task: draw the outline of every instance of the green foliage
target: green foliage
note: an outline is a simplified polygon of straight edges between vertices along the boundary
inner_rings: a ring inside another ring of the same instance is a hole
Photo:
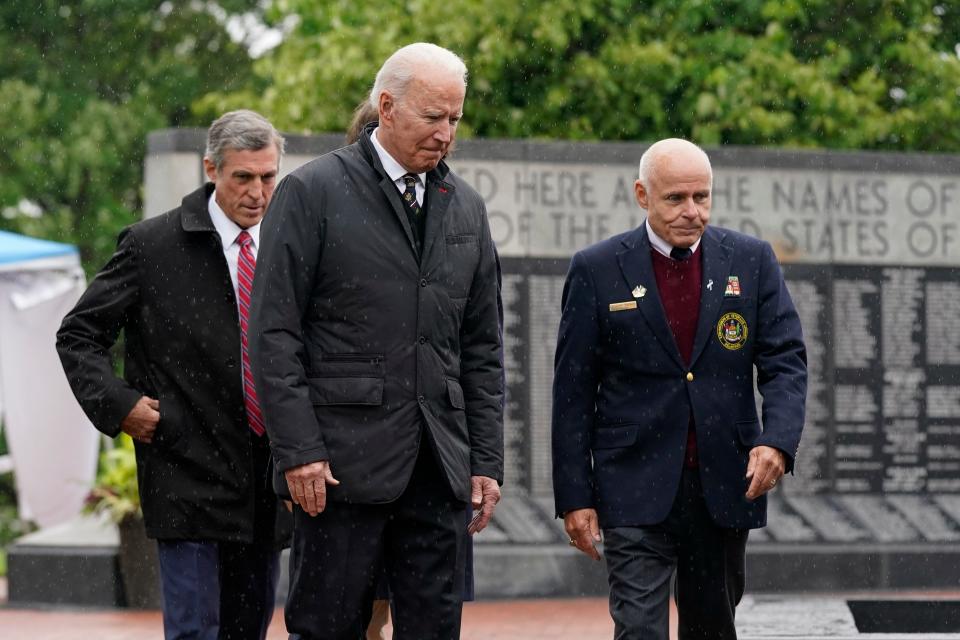
[[[19,517],[17,506],[17,496],[13,472],[0,475],[0,576],[6,575],[6,546],[18,538],[36,529],[34,524],[24,520]],[[9,450],[6,440],[6,431],[0,428],[0,455],[8,454]]]
[[[132,438],[122,433],[112,448],[101,453],[100,466],[96,483],[89,495],[86,506],[89,511],[108,514],[113,521],[117,523],[132,517],[142,517],[138,488],[135,452]]]
[[[6,561],[5,550],[8,545],[18,538],[37,529],[34,523],[21,519],[18,514],[15,489],[12,474],[6,474],[0,477],[0,575],[6,575]]]
[[[78,244],[88,270],[99,268],[112,253],[118,229],[140,218],[142,171],[148,131],[168,126],[208,124],[209,113],[194,114],[191,104],[212,89],[235,90],[248,84],[250,58],[243,47],[231,41],[222,23],[225,11],[245,10],[247,2],[187,3],[152,0],[74,0],[70,2],[43,0],[36,2],[0,2],[0,119],[4,124],[0,134],[0,227]]]
[[[357,102],[366,95],[379,64],[400,45],[419,40],[433,41],[462,53],[470,68],[470,87],[461,136],[575,139],[650,140],[677,134],[708,144],[950,151],[960,151],[960,5],[942,0],[525,0],[378,0],[274,0],[265,4],[239,0],[180,2],[158,0],[0,2],[0,149],[0,227],[78,244],[88,271],[100,267],[112,251],[119,228],[139,219],[146,133],[166,126],[203,126],[227,108],[256,107],[286,131],[343,131]],[[226,33],[227,17],[249,11],[274,24],[295,24],[282,45],[256,61]]]
[[[350,0],[275,0],[270,14],[275,21],[294,14],[299,22],[282,45],[254,65],[266,91],[219,92],[202,101],[207,109],[256,104],[283,129],[298,131],[343,131],[355,104],[366,95],[379,64],[397,47],[413,41],[432,41],[462,53],[470,69],[470,86],[462,135],[574,139],[651,140],[678,134],[709,145],[728,144],[874,149],[960,151],[960,64],[955,47],[960,39],[960,6],[940,0],[574,0],[448,0],[440,4],[426,0],[381,0],[375,3]]]

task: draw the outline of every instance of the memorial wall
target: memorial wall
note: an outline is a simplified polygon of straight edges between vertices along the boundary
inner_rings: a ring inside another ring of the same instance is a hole
[[[795,471],[772,496],[769,528],[751,534],[752,543],[950,543],[960,540],[960,156],[814,152],[726,148],[707,150],[714,162],[713,223],[769,240],[778,256],[801,317],[808,349],[810,376],[807,421]],[[550,442],[552,363],[565,271],[573,251],[639,224],[645,216],[634,200],[633,186],[643,145],[622,143],[543,143],[463,140],[449,164],[481,193],[487,204],[492,232],[502,257],[507,379],[505,500],[485,541],[541,544],[566,540],[552,513]],[[147,164],[146,214],[155,215],[179,203],[179,197],[201,184],[202,130],[171,130],[151,134]],[[339,136],[291,137],[283,172],[341,144]]]

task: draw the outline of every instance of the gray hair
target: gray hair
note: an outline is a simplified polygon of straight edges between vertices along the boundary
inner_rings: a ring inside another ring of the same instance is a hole
[[[273,143],[276,147],[280,158],[284,154],[285,140],[267,119],[258,113],[246,109],[227,112],[213,122],[208,130],[206,143],[205,156],[212,161],[218,172],[222,167],[225,151],[230,150],[242,150],[258,151]]]
[[[712,178],[712,166],[708,156],[702,148],[692,142],[678,138],[667,138],[654,143],[642,154],[639,165],[638,178],[640,182],[646,189],[650,188],[649,178],[660,158],[667,153],[679,146],[696,149],[702,155],[705,162],[710,171]]]
[[[426,69],[434,69],[461,77],[465,87],[467,83],[467,68],[462,59],[452,52],[435,44],[419,42],[404,46],[393,53],[383,64],[376,76],[369,98],[370,105],[378,110],[381,95],[385,90],[397,99],[402,99],[411,81]]]

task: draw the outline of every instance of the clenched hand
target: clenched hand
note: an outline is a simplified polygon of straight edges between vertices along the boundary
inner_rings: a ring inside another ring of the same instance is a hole
[[[121,430],[135,440],[147,444],[151,443],[155,430],[160,419],[159,406],[159,401],[144,395],[137,402],[121,423]]]

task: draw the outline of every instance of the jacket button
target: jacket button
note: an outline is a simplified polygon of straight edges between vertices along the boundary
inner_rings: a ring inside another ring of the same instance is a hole
[[[232,368],[236,366],[236,362],[235,358],[229,356],[226,360],[226,366],[230,368]]]
[[[417,399],[419,404],[424,404],[425,402],[425,398],[423,395],[419,395]]]
[[[427,280],[425,279],[421,279],[420,282],[420,286],[422,287],[426,287],[427,285]]]
[[[426,343],[427,341],[426,337],[424,336],[420,336],[418,341],[421,345]]]
[[[692,372],[688,372],[685,377],[688,382],[692,382],[694,380],[694,376]]]

